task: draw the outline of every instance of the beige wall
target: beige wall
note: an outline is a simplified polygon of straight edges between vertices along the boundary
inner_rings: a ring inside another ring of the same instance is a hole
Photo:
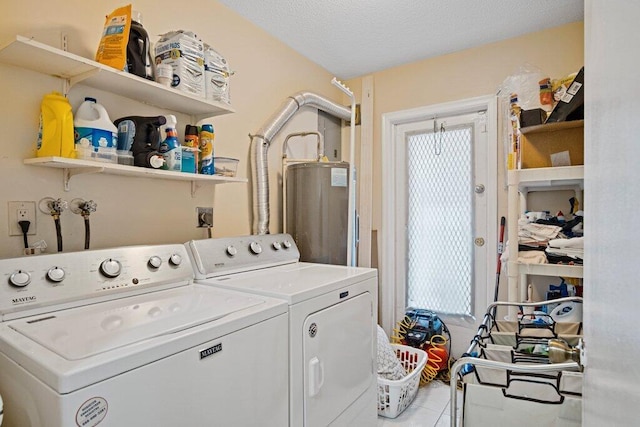
[[[20,255],[22,238],[7,236],[7,202],[17,200],[38,201],[46,196],[68,200],[78,197],[96,200],[99,209],[92,217],[92,248],[122,245],[179,242],[206,236],[204,231],[195,228],[195,206],[214,206],[214,236],[247,234],[251,232],[251,184],[201,185],[193,198],[188,183],[161,180],[100,175],[83,175],[72,178],[70,192],[63,192],[62,171],[23,165],[23,159],[33,157],[40,100],[45,93],[63,88],[58,79],[0,64],[3,95],[0,111],[5,123],[0,173],[3,184],[0,196],[0,246],[0,258]],[[133,6],[144,15],[144,25],[155,42],[157,34],[174,29],[191,29],[222,53],[236,72],[231,85],[232,104],[237,113],[210,119],[216,129],[216,155],[240,158],[239,176],[250,178],[248,133],[255,132],[279,107],[288,96],[300,91],[312,91],[344,103],[348,101],[329,83],[332,75],[215,1],[187,0],[192,13],[176,13],[149,0],[139,0]],[[383,113],[494,93],[506,76],[525,62],[539,66],[551,76],[561,76],[577,69],[583,64],[583,23],[575,23],[521,37],[398,67],[374,74],[373,229],[379,229],[381,221],[381,117]],[[123,3],[111,0],[100,3],[56,0],[49,2],[13,1],[5,2],[0,22],[0,41],[10,40],[17,34],[32,36],[49,44],[58,45],[61,31],[68,35],[70,51],[90,58],[94,55],[106,14]],[[315,129],[316,119],[313,110],[303,110],[280,134],[272,146],[269,157],[271,197],[271,232],[280,231],[280,199],[278,179],[281,145],[285,135],[294,131]],[[79,85],[71,89],[69,97],[75,108],[85,96],[94,96],[107,107],[112,119],[130,114],[149,115],[173,113]],[[66,211],[61,218],[66,251],[82,249],[84,230],[79,216]],[[44,238],[51,248],[56,244],[52,218],[37,212],[36,236],[30,236],[30,243]],[[347,82],[359,98],[361,79]],[[180,135],[190,117],[178,114]],[[500,212],[505,212],[505,203],[501,193]]]
[[[551,77],[559,77],[578,70],[584,64],[583,31],[583,22],[579,22],[455,53],[404,65],[373,74],[374,82],[374,114],[373,131],[374,137],[373,166],[373,230],[381,227],[381,185],[383,178],[381,172],[381,132],[382,114],[441,103],[494,94],[504,79],[525,63],[537,66]],[[499,191],[499,215],[506,215],[506,191]],[[347,82],[352,88],[357,89],[361,86],[360,79],[354,79]],[[499,143],[500,167],[502,171],[502,143]],[[503,188],[503,172],[499,176],[499,187]]]
[[[0,64],[3,98],[0,106],[3,128],[0,204],[0,258],[12,257],[21,254],[21,237],[8,237],[7,201],[37,201],[47,196],[69,200],[78,197],[96,200],[99,209],[92,217],[92,248],[122,245],[179,242],[207,236],[204,230],[196,228],[195,206],[214,206],[214,236],[250,234],[251,184],[201,185],[193,199],[189,182],[183,182],[103,175],[82,175],[71,178],[71,192],[63,192],[61,170],[22,165],[23,159],[33,157],[37,132],[39,105],[44,94],[63,87],[58,79]],[[188,0],[175,6],[180,10],[173,10],[171,5],[149,0],[137,0],[133,7],[143,13],[145,27],[154,43],[160,33],[175,29],[192,30],[226,57],[235,73],[231,83],[231,100],[237,113],[210,119],[216,130],[215,155],[240,158],[239,177],[249,177],[249,134],[258,130],[288,96],[303,90],[316,92],[334,100],[341,100],[341,93],[329,83],[333,76],[214,0]],[[9,40],[17,34],[34,37],[49,44],[59,45],[60,30],[69,36],[69,51],[93,59],[104,23],[105,15],[122,5],[121,1],[109,0],[98,2],[59,0],[44,2],[36,0],[4,1],[0,21],[0,43]],[[75,109],[85,96],[95,96],[109,111],[112,120],[127,115],[153,115],[174,113],[78,85],[71,89],[69,98]],[[315,130],[317,126],[314,111],[301,111],[300,115],[285,128],[273,145],[269,159],[271,173],[272,233],[279,230],[277,172],[280,168],[281,142],[285,135],[295,130]],[[84,233],[82,218],[67,211],[61,217],[65,251],[82,250]],[[43,213],[37,213],[37,235],[30,237],[30,243],[44,238],[51,249],[55,251],[55,233],[52,219]],[[178,129],[181,136],[190,117],[178,113]]]

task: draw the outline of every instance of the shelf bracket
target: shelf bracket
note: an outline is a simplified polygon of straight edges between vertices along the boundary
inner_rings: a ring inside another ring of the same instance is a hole
[[[74,76],[68,79],[67,79],[69,83],[69,87],[71,87],[80,82],[96,74],[100,71],[97,67],[88,71]]]
[[[196,181],[191,181],[191,197],[194,198],[197,191],[200,187],[197,183]]]
[[[89,168],[63,168],[63,179],[64,191],[67,192],[71,190],[69,184],[70,180],[73,176],[83,174],[100,173],[104,171],[104,167],[93,167]]]

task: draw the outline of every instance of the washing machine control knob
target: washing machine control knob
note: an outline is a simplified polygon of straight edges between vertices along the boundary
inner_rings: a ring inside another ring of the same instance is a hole
[[[155,256],[151,256],[148,261],[148,265],[152,268],[157,269],[162,265],[162,260],[159,256],[153,255]]]
[[[10,284],[17,287],[24,287],[28,285],[31,281],[31,277],[29,273],[25,271],[19,270],[13,273],[12,273],[9,279]]]
[[[100,272],[105,276],[109,278],[114,278],[120,275],[122,267],[119,261],[110,258],[110,259],[105,260],[101,263],[100,268]]]
[[[232,245],[230,245],[226,248],[226,252],[228,256],[233,257],[238,253],[237,249]]]
[[[272,246],[274,250],[278,251],[278,250],[282,249],[282,247],[281,243],[276,241],[277,242],[273,242]]]
[[[173,265],[174,266],[179,266],[182,262],[182,256],[176,253],[174,254],[172,254],[169,259],[169,263]]]
[[[282,246],[286,249],[290,249],[292,247],[292,243],[288,240],[284,240],[282,243]]]
[[[251,252],[256,255],[260,254],[262,252],[262,248],[260,244],[258,242],[254,241],[252,241],[249,247]]]
[[[62,268],[58,267],[51,267],[47,272],[46,277],[51,281],[56,282],[60,282],[64,280],[65,276],[65,272]]]

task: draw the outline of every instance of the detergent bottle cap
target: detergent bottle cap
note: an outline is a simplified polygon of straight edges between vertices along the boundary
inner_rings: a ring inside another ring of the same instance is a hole
[[[185,135],[193,135],[198,136],[198,130],[197,126],[188,124],[188,125],[185,126]]]
[[[158,155],[152,155],[150,156],[149,157],[149,163],[152,168],[156,168],[156,169],[160,168],[164,165],[165,161],[163,157]]]
[[[175,115],[165,115],[166,123],[165,127],[167,128],[176,129],[177,121]]]
[[[86,97],[85,96],[84,101],[87,101],[97,103],[97,99],[92,97]]]
[[[141,12],[136,10],[132,10],[131,15],[131,17],[132,21],[136,22],[141,25],[143,25],[143,16]]]

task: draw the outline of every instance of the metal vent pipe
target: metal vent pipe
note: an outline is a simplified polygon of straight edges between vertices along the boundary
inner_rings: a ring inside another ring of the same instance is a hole
[[[306,92],[300,92],[286,99],[279,110],[251,137],[250,153],[251,157],[253,206],[252,228],[253,234],[268,234],[270,217],[269,200],[268,165],[268,149],[273,139],[282,128],[302,106],[311,106],[346,121],[351,119],[351,109],[329,100],[317,94]]]

